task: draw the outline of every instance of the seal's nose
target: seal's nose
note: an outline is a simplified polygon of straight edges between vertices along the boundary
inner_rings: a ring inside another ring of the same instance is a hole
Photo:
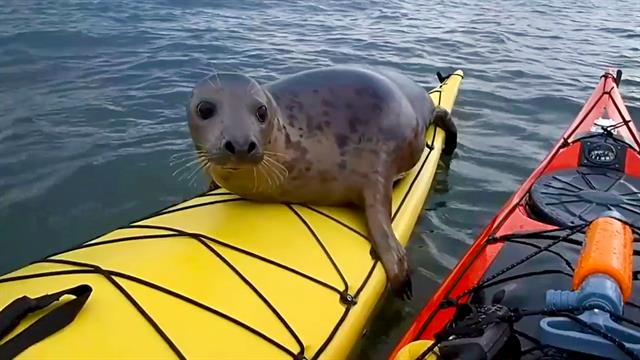
[[[235,147],[231,141],[228,140],[224,142],[223,148],[228,152],[231,154],[235,154]]]
[[[251,140],[248,145],[247,150],[247,154],[252,154],[257,148],[257,143],[256,145],[255,141]]]
[[[255,153],[258,147],[255,141],[251,139],[245,144],[240,143],[229,140],[225,140],[223,143],[223,147],[229,154],[234,155],[238,155],[242,156],[243,155],[247,156]]]

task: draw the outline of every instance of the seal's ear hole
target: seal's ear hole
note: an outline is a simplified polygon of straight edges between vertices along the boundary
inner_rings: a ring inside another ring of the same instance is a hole
[[[256,112],[256,116],[259,121],[261,122],[265,122],[267,119],[268,115],[268,111],[266,106],[264,105],[260,105],[257,110]]]
[[[206,101],[199,102],[196,108],[198,115],[204,120],[205,120],[209,119],[215,115],[217,108],[216,110],[216,105],[210,102]]]

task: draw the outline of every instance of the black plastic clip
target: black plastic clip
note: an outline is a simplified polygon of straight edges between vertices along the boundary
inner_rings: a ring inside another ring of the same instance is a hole
[[[357,302],[356,298],[352,295],[350,294],[346,291],[345,291],[340,294],[340,301],[344,304],[350,306],[355,305]]]

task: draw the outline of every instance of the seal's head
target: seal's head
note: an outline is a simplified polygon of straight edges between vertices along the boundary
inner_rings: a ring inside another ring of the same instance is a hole
[[[275,122],[277,121],[277,108],[271,95],[254,80],[244,75],[235,73],[216,73],[199,81],[194,88],[186,110],[191,136],[200,155],[205,156],[209,164],[216,168],[228,170],[235,170],[258,165],[262,162],[266,145],[270,142]]]

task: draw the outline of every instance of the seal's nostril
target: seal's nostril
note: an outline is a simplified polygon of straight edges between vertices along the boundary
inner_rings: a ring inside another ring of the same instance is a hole
[[[232,142],[228,140],[224,142],[223,146],[229,153],[234,154],[235,154],[235,148]]]
[[[257,148],[257,144],[253,141],[250,141],[247,149],[247,153],[250,154]]]

